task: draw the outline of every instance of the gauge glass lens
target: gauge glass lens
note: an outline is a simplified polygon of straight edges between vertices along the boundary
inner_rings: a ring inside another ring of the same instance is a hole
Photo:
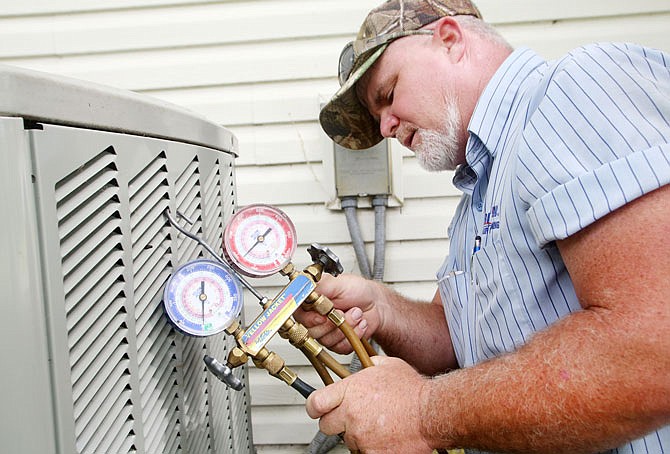
[[[164,290],[164,304],[167,315],[176,328],[185,333],[196,336],[208,336],[220,333],[228,327],[239,317],[242,306],[242,295],[237,279],[219,263],[208,260],[195,260],[178,268],[169,279]]]
[[[296,235],[294,225],[284,212],[275,207],[267,205],[250,205],[237,212],[228,223],[224,232],[224,252],[234,267],[247,276],[256,277],[264,277],[275,273],[282,269],[291,259],[296,250]]]

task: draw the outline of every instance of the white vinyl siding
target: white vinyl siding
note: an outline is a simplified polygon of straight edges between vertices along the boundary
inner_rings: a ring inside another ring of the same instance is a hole
[[[40,70],[149,94],[197,112],[231,129],[239,140],[239,156],[236,161],[237,201],[240,206],[252,203],[273,203],[287,212],[296,225],[300,244],[294,262],[301,267],[308,263],[307,246],[314,241],[330,246],[340,258],[346,271],[358,272],[343,213],[326,209],[325,202],[332,196],[322,159],[332,145],[317,123],[319,107],[336,89],[336,63],[341,47],[354,36],[367,11],[378,4],[378,0],[116,0],[109,2],[82,0],[0,0],[0,63]],[[551,59],[578,45],[594,41],[632,41],[669,51],[670,2],[666,0],[617,1],[609,0],[542,2],[535,0],[479,0],[480,11],[516,46],[527,45]],[[420,169],[411,153],[403,150],[402,187],[405,205],[388,209],[385,280],[402,292],[423,299],[433,298],[435,273],[447,249],[446,227],[458,201],[458,191],[451,185],[451,174],[429,174]],[[265,372],[250,368],[254,442],[260,452],[302,452],[318,426],[305,415],[302,397]],[[318,378],[301,355],[281,339],[274,339],[270,345],[309,382],[318,386]],[[372,210],[361,209],[358,216],[371,258],[374,234]],[[277,276],[254,281],[265,295],[272,296],[285,284],[285,278]],[[248,321],[260,311],[253,298],[247,294],[245,312]]]

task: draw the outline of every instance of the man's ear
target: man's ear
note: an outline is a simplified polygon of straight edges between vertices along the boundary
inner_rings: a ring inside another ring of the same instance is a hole
[[[444,17],[435,22],[434,33],[433,38],[436,44],[444,47],[447,51],[453,62],[460,60],[465,50],[465,40],[463,30],[457,20],[450,16]]]

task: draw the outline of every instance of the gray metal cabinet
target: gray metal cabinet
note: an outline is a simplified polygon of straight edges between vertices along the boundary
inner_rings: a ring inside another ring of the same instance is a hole
[[[0,428],[4,451],[20,453],[253,453],[247,386],[240,392],[229,390],[206,371],[202,358],[205,353],[222,359],[233,344],[222,335],[203,339],[181,335],[169,325],[161,307],[163,287],[173,269],[191,259],[208,254],[165,222],[164,210],[179,211],[195,222],[189,228],[220,250],[223,226],[235,207],[234,138],[226,129],[184,110],[139,95],[7,67],[0,67],[0,208],[2,223],[0,270],[4,327],[0,335],[4,384],[1,393]],[[246,367],[234,372],[248,385]]]

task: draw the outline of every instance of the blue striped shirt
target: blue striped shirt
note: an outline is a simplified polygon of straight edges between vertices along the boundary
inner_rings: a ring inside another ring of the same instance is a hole
[[[628,44],[600,44],[578,48],[560,60],[546,62],[530,49],[517,49],[497,71],[480,98],[470,121],[465,165],[457,169],[453,183],[464,193],[449,228],[450,252],[436,276],[459,366],[466,367],[515,349],[526,342],[533,333],[582,308],[554,240],[566,238],[628,202],[670,182],[670,57],[662,52]],[[670,453],[670,426],[612,451],[620,453]]]

